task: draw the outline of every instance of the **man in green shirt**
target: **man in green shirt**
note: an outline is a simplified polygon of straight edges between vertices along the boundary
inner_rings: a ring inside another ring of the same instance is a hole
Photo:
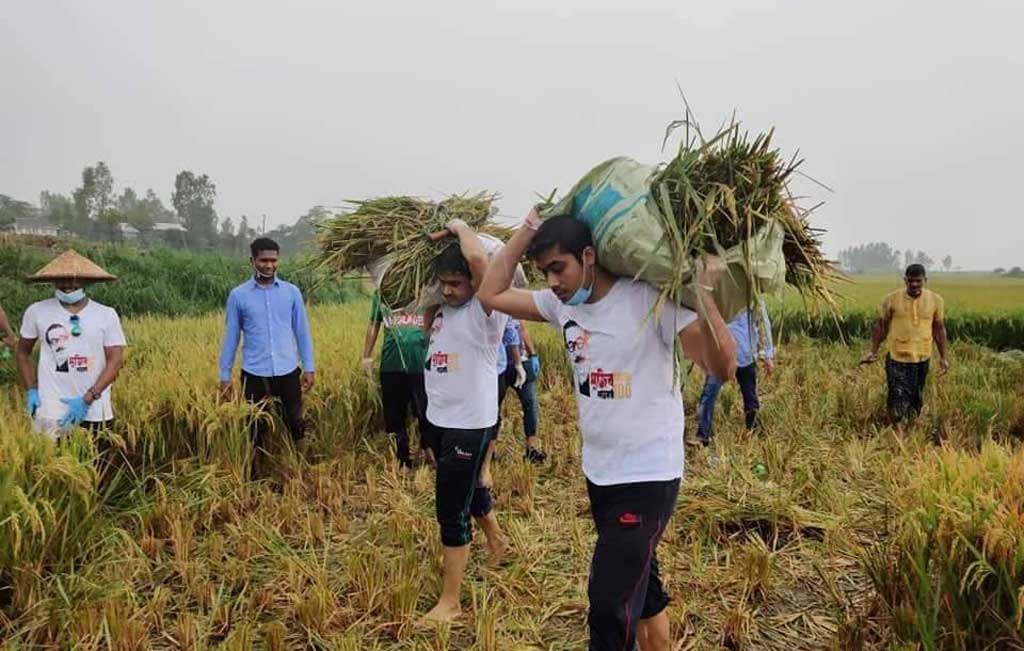
[[[382,324],[385,330],[380,361],[380,379],[383,412],[386,430],[395,438],[399,463],[406,468],[412,465],[406,424],[410,409],[418,420],[420,435],[420,446],[429,459],[432,453],[424,434],[429,431],[426,420],[426,410],[427,404],[423,374],[426,357],[427,340],[424,328],[424,315],[395,312],[381,303],[379,293],[375,293],[373,299],[363,354],[362,367],[369,377],[373,378],[373,352]]]

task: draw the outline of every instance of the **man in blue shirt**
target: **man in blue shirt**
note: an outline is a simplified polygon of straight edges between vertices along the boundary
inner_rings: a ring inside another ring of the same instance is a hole
[[[280,400],[282,416],[293,440],[299,442],[305,435],[305,425],[302,410],[302,392],[311,390],[314,383],[313,345],[302,295],[299,288],[276,277],[279,258],[279,244],[268,238],[257,238],[251,245],[251,262],[254,268],[254,276],[231,291],[227,300],[225,334],[219,362],[220,393],[223,398],[230,394],[232,369],[240,337],[242,341],[242,365],[241,376],[243,395],[247,401],[264,405],[275,399]],[[252,435],[257,458],[265,454],[266,421],[258,418],[253,427]]]
[[[522,323],[516,319],[510,318],[503,336],[502,344],[499,350],[498,370],[499,374],[499,419],[494,438],[496,439],[502,423],[500,415],[502,405],[508,389],[512,388],[518,396],[523,413],[523,424],[526,440],[524,458],[534,463],[541,463],[547,459],[546,455],[538,446],[537,434],[538,426],[538,412],[535,388],[535,382],[540,369],[539,359],[532,347]]]
[[[728,324],[728,328],[737,345],[737,362],[736,379],[739,383],[744,405],[745,422],[747,430],[754,431],[758,429],[760,424],[758,414],[760,406],[756,387],[757,369],[756,358],[760,357],[764,363],[766,376],[770,377],[774,370],[774,351],[771,326],[766,309],[762,303],[761,309],[761,321],[765,326],[762,334],[752,309],[745,309]],[[698,407],[699,419],[697,438],[703,446],[709,445],[713,434],[712,423],[715,403],[724,381],[711,375],[707,375]],[[761,336],[764,335],[763,346]]]

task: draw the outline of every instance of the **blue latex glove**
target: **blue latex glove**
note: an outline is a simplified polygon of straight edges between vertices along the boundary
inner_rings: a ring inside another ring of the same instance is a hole
[[[61,402],[68,405],[68,412],[58,422],[59,427],[64,428],[74,427],[84,420],[90,407],[85,403],[84,398],[79,397],[77,398],[62,398]]]
[[[39,396],[38,389],[33,388],[26,391],[26,404],[30,417],[34,417],[36,412],[41,404]]]
[[[532,374],[535,378],[539,376],[541,367],[539,357],[535,355],[528,358],[527,365]]]

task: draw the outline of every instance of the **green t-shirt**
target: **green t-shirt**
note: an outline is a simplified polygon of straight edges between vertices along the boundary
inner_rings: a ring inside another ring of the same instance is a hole
[[[380,369],[384,372],[423,373],[427,352],[427,339],[424,330],[424,314],[414,314],[396,313],[380,303],[379,294],[374,293],[370,319],[383,324],[384,330]]]

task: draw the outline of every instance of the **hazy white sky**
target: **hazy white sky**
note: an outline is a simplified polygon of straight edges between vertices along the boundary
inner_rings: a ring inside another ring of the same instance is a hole
[[[668,157],[659,150],[664,126],[682,113],[674,80],[678,79],[704,126],[714,127],[734,109],[752,131],[776,126],[777,141],[788,154],[799,147],[808,173],[837,190],[832,195],[804,182],[798,189],[828,202],[818,215],[831,252],[848,244],[881,239],[940,257],[950,252],[967,269],[1024,264],[1024,216],[1018,192],[1024,171],[1024,4],[1018,1],[926,2],[554,0],[359,2],[174,1],[6,2],[0,29],[0,192],[35,202],[41,189],[68,192],[79,184],[81,167],[105,159],[119,187],[153,188],[168,202],[175,174],[183,168],[210,175],[217,185],[221,216],[267,215],[269,225],[292,221],[313,205],[384,194],[427,194],[487,189],[502,193],[502,214],[520,216],[539,192],[567,188],[590,167],[617,154],[653,163]]]

